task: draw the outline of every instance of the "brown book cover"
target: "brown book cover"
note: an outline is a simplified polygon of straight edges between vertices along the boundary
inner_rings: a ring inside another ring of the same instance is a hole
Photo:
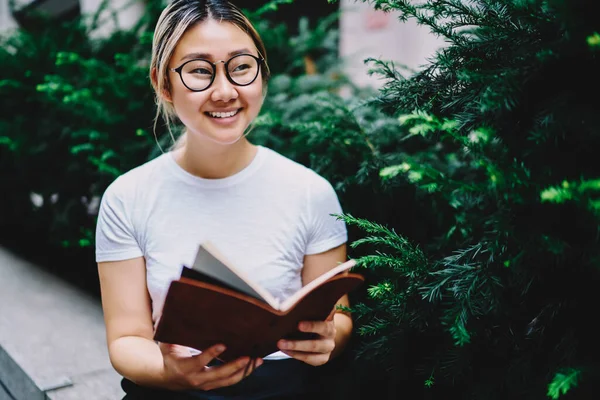
[[[306,320],[325,320],[341,297],[358,287],[364,280],[362,275],[347,272],[355,265],[355,260],[350,260],[335,267],[306,285],[285,301],[280,303],[265,290],[256,285],[230,263],[209,242],[200,246],[193,268],[183,267],[181,277],[170,285],[155,333],[154,339],[161,342],[184,345],[201,351],[218,343],[224,343],[228,349],[218,357],[223,361],[229,361],[241,356],[262,357],[277,351],[276,341],[283,338],[297,339],[310,338],[310,334],[297,331],[298,322]]]

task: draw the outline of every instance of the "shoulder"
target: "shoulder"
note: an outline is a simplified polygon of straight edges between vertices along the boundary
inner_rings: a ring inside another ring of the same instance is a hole
[[[117,177],[106,189],[103,195],[103,202],[110,201],[120,201],[124,202],[132,200],[138,191],[142,190],[146,186],[161,173],[162,166],[165,162],[164,158],[170,155],[164,154],[158,157],[132,169]]]
[[[267,169],[270,174],[282,180],[291,184],[300,185],[310,188],[317,191],[327,190],[332,187],[328,180],[313,170],[304,165],[285,156],[271,149],[264,148],[267,155]]]

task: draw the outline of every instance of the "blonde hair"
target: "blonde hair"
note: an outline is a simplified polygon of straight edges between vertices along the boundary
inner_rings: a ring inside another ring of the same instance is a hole
[[[157,110],[154,120],[154,134],[160,148],[156,134],[156,128],[159,120],[162,116],[169,133],[174,143],[173,148],[181,147],[185,142],[185,137],[183,133],[176,141],[171,130],[171,126],[177,116],[173,105],[164,98],[164,94],[169,93],[171,88],[169,78],[169,63],[178,43],[187,30],[198,24],[210,19],[220,22],[228,22],[234,24],[251,37],[258,51],[260,57],[264,59],[261,69],[261,73],[263,84],[263,91],[266,91],[267,84],[270,77],[270,72],[267,62],[267,56],[264,44],[258,33],[252,24],[240,9],[226,0],[174,0],[163,10],[159,18],[154,32],[150,70],[155,96]]]

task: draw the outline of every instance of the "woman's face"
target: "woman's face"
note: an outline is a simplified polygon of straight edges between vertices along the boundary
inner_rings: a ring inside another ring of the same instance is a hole
[[[171,100],[178,116],[187,129],[188,134],[199,140],[208,138],[215,142],[225,144],[233,143],[242,136],[246,129],[259,112],[263,101],[263,84],[261,73],[249,86],[236,86],[226,78],[224,63],[218,63],[212,85],[204,91],[194,92],[184,86],[177,72],[169,72],[171,88]],[[260,57],[251,37],[232,23],[207,20],[190,28],[183,36],[178,44],[170,61],[169,69],[177,68],[190,59],[199,58],[206,59],[214,63],[229,60],[232,56],[241,52]],[[198,70],[205,73],[207,70]]]

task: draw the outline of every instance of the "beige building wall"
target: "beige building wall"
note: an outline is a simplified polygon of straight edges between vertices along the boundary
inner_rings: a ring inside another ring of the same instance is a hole
[[[369,77],[367,73],[369,66],[363,63],[364,59],[371,58],[382,59],[405,65],[414,70],[420,69],[435,52],[444,45],[443,41],[429,32],[427,28],[416,24],[413,20],[402,22],[398,20],[398,13],[384,13],[380,11],[375,11],[370,4],[352,0],[342,0],[340,4],[341,8],[340,33],[340,56],[345,59],[347,73],[357,85],[379,87],[383,82],[376,77]]]
[[[117,28],[128,29],[135,25],[144,11],[144,7],[143,0],[110,0],[110,9],[104,11],[100,18],[105,22],[101,25],[97,31],[91,33],[93,36],[104,37],[108,35]],[[94,15],[97,11],[103,0],[80,0],[81,13],[84,15]],[[117,17],[115,22],[111,14],[114,11]]]
[[[116,11],[117,21],[118,26],[122,28],[127,29],[133,26],[138,21],[144,10],[144,5],[143,0],[109,0],[109,6],[110,10],[106,10],[102,16],[106,22],[97,31],[92,33],[94,35],[103,36],[107,35],[116,28],[116,26],[111,15],[111,10]],[[9,0],[0,0],[0,32],[9,30],[18,26],[11,14],[9,8]],[[81,13],[85,15],[92,15],[97,11],[103,0],[79,0]],[[17,7],[21,7],[33,2],[35,0],[16,0]],[[54,5],[52,9],[60,8],[58,3],[58,6]],[[61,0],[53,0],[55,3]]]
[[[10,30],[17,27],[17,24],[13,18],[10,12],[9,7],[9,0],[0,0],[0,33],[6,31]]]

